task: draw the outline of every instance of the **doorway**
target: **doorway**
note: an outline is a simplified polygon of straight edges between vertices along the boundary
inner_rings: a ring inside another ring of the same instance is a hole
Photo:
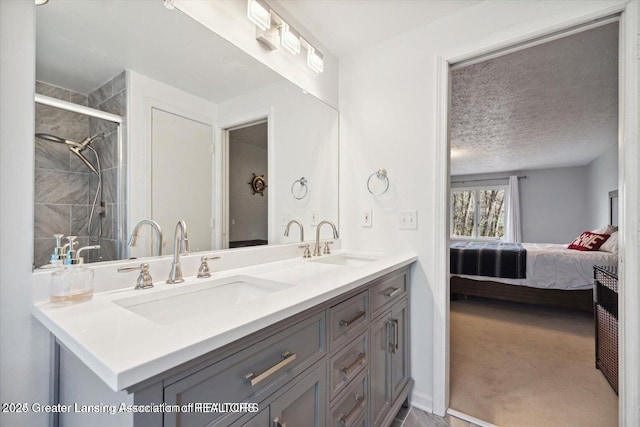
[[[509,168],[499,169],[499,166],[493,166],[493,170],[489,169],[490,170],[472,170],[471,173],[463,168],[462,167],[463,173],[458,173],[457,179],[460,180],[459,176],[465,176],[465,185],[470,185],[469,182],[474,182],[474,184],[486,186],[497,181],[502,180],[504,181],[510,174],[523,175],[530,175],[528,181],[534,182],[534,178],[530,178],[532,174],[539,174],[539,172],[528,172],[531,170],[539,170],[532,166],[528,167],[514,166],[516,158],[512,157],[506,156],[509,164]],[[606,213],[609,209],[607,196],[609,191],[617,189],[618,183],[618,173],[617,168],[618,160],[616,155],[613,159],[609,155],[609,159],[604,160],[609,164],[613,163],[615,166],[615,170],[609,171],[609,178],[613,183],[613,187],[601,192],[601,197],[602,211]],[[613,128],[610,136],[609,134],[610,146],[609,151],[614,150],[617,152],[618,144],[617,137],[618,131],[617,106],[618,104],[617,95],[615,99],[611,100],[611,104],[615,107],[616,113],[615,117],[610,117],[610,123]],[[456,146],[453,138],[456,136],[456,132],[452,131],[451,147],[456,149],[456,155],[461,156],[467,156],[474,159],[478,163],[483,163],[482,153],[475,155],[472,153],[474,146],[469,150],[465,151],[464,147]],[[512,119],[512,123],[520,124],[518,117],[514,117],[518,111],[513,111],[519,107],[518,102],[514,102],[510,107],[515,107],[500,111],[491,119],[498,117],[503,117],[505,116]],[[450,396],[452,403],[455,401],[453,394],[456,392],[455,387],[456,383],[452,378],[456,374],[453,357],[454,350],[453,349],[454,342],[453,331],[450,331],[451,337],[452,348],[450,352],[451,362],[451,383]],[[537,241],[541,242],[543,238],[537,236],[533,237],[535,230],[529,227],[528,233],[525,233],[523,241],[529,241],[526,237],[533,238],[533,241]],[[477,120],[472,120],[475,118],[472,113],[467,112],[463,118],[473,125],[476,126],[474,130],[478,130],[478,126],[479,124]],[[504,129],[495,130],[497,129],[487,129],[487,132],[477,132],[482,133],[484,138],[488,138],[495,137],[496,133],[500,133]],[[565,172],[569,170],[568,168],[573,167],[575,173],[587,173],[580,170],[581,168],[577,166],[566,166],[558,165],[560,166],[553,165],[552,168],[564,168]],[[485,68],[489,69],[493,66],[488,64],[488,62],[493,60],[496,56],[489,58],[486,63],[472,60],[468,62],[475,65],[482,64],[481,66],[486,66]],[[460,158],[451,158],[451,169],[453,173],[459,167]],[[614,25],[616,37],[613,47],[613,52],[617,53],[617,48],[618,44],[617,35],[618,30],[617,22],[613,24],[609,23],[605,25]],[[452,122],[450,130],[456,126],[455,104],[451,108],[451,122]],[[455,91],[456,89],[456,84],[454,81],[451,86],[451,98],[453,98],[453,103],[460,100],[455,98],[457,94]],[[504,143],[505,141],[522,139],[522,135],[517,135],[515,136],[510,136],[503,141],[501,141],[503,144],[502,148],[504,149]],[[554,129],[551,122],[552,118],[548,118],[542,122],[544,122],[544,127],[550,129]],[[577,222],[583,222],[575,226],[582,227],[586,230],[592,224],[587,225],[582,221],[576,221],[574,217],[570,222],[576,223]],[[536,153],[524,151],[523,157],[527,157],[527,160],[533,158]],[[557,89],[550,88],[547,81],[547,85],[542,87],[539,92],[543,93],[547,89],[554,89],[551,91],[557,92]],[[521,86],[517,89],[523,92],[517,94],[520,96],[527,96],[528,99],[536,95],[526,95]],[[531,115],[539,120],[542,113],[533,111],[530,111]],[[549,150],[541,148],[543,143],[536,144],[536,150],[544,151],[549,154]],[[559,192],[559,188],[547,187],[547,193]],[[613,72],[613,76],[617,77],[618,72],[617,67],[618,61],[617,56],[614,59],[616,67],[615,71]],[[532,78],[538,78],[544,83],[544,77],[539,73],[534,73],[535,77],[529,77]],[[499,105],[500,101],[493,97],[493,101],[489,107],[490,108],[497,104]],[[592,124],[590,120],[584,119],[582,120],[583,126],[587,126]],[[557,218],[558,212],[555,212],[547,206],[547,210],[550,211],[551,215]],[[610,82],[617,92],[617,78],[613,78],[614,82]],[[562,95],[566,97],[571,96],[571,90],[566,90]],[[512,96],[509,93],[503,92],[499,96],[506,97]],[[519,59],[514,59],[517,55],[512,57],[508,60],[518,63]],[[502,176],[497,176],[501,174],[490,173],[493,171],[499,171],[503,170]],[[480,96],[485,99],[491,99],[491,97],[484,94],[478,96]],[[504,58],[512,53],[512,51],[505,55],[501,55],[496,58]],[[484,418],[488,421],[495,422],[497,423],[502,420],[488,419]],[[617,415],[617,403],[613,405],[613,409]],[[522,56],[522,45],[518,49],[519,55]],[[464,412],[464,408],[457,407],[454,409]],[[576,105],[584,106],[584,102],[576,102]],[[604,127],[603,122],[598,122],[598,127]],[[569,121],[576,121],[575,117],[566,120]],[[541,130],[538,130],[535,134],[545,133]],[[569,235],[575,236],[575,231],[571,231]],[[482,418],[482,414],[469,414],[475,416],[481,415],[478,417]],[[581,31],[578,35],[578,39],[582,31],[587,31],[587,29],[581,29]],[[575,76],[576,72],[570,72],[570,76]],[[545,109],[550,110],[551,106],[547,105]],[[535,138],[536,136],[530,135],[529,139]],[[539,47],[541,42],[538,39],[537,43]],[[495,157],[495,153],[489,153],[490,155]],[[558,237],[558,238],[566,240],[566,237]],[[453,320],[451,320],[451,326],[453,329]],[[600,97],[603,103],[605,98]],[[600,153],[602,154],[603,149],[599,149]],[[603,153],[607,155],[606,148]],[[553,60],[549,64],[554,65]],[[471,103],[467,97],[466,101]],[[561,157],[559,154],[554,157]],[[540,58],[536,60],[540,63]],[[594,226],[591,228],[600,228],[595,226]],[[567,77],[565,76],[561,76],[560,78]],[[472,139],[473,135],[468,138]],[[480,146],[482,143],[477,142]],[[588,30],[594,29],[590,27]],[[495,73],[495,69],[491,71]],[[508,86],[507,82],[504,86]],[[481,137],[478,141],[482,141]],[[569,223],[569,227],[573,225]],[[544,235],[544,232],[539,235]],[[531,126],[526,124],[525,124],[525,126]],[[551,227],[552,226],[548,226],[547,229]],[[546,138],[549,138],[548,134]],[[595,161],[594,157],[593,161]]]
[[[268,168],[268,123],[267,119],[263,119],[231,128],[226,130],[227,185],[228,209],[225,230],[225,242],[228,248],[233,248],[264,245],[268,244],[269,173]]]

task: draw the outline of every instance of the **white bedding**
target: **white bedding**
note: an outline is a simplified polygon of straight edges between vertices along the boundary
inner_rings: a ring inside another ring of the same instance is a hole
[[[592,289],[593,285],[593,265],[610,266],[617,266],[617,255],[602,251],[581,251],[567,249],[567,245],[559,244],[531,243],[523,243],[527,253],[526,279],[506,279],[493,277],[462,275],[455,276],[478,280],[490,281],[539,288],[573,290]]]

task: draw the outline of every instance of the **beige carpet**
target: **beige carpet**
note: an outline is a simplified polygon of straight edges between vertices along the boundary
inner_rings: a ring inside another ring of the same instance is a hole
[[[479,300],[451,301],[450,404],[451,408],[502,427],[553,426],[605,427],[618,425],[618,399],[601,372],[595,368],[594,349],[595,344],[593,319],[585,314],[525,305]]]

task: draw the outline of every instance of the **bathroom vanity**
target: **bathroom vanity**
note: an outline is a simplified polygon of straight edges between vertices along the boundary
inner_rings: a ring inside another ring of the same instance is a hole
[[[34,304],[34,314],[56,337],[57,341],[85,364],[114,391],[127,390],[136,408],[163,408],[156,412],[131,412],[134,426],[388,426],[409,394],[412,384],[409,357],[409,272],[415,255],[378,256],[337,254],[308,260],[298,258],[217,272],[210,281],[200,282],[190,277],[181,285],[159,284],[152,290],[135,291],[129,288],[98,293],[87,303],[60,308],[44,303]]]

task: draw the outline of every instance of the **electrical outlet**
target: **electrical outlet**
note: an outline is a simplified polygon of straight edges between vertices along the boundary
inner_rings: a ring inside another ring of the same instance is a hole
[[[317,226],[318,222],[318,215],[317,211],[312,211],[311,214],[311,226]]]
[[[417,229],[417,211],[413,210],[406,211],[399,211],[399,228],[402,229],[413,229],[413,230]]]
[[[372,227],[372,210],[370,209],[366,209],[361,212],[361,226],[364,227]]]

